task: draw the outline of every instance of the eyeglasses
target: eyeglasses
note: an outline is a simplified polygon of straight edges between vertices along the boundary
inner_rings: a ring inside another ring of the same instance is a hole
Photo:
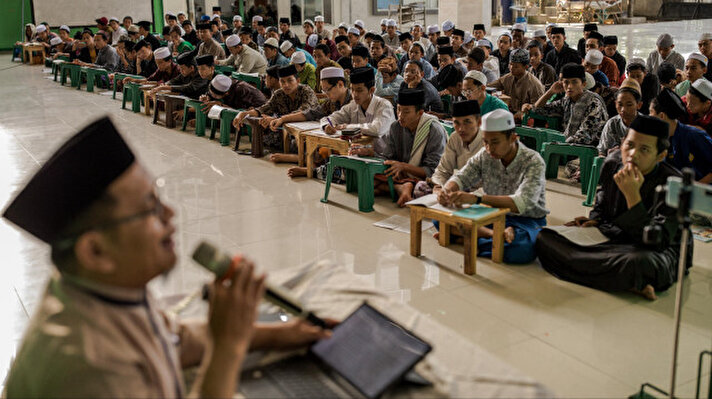
[[[466,89],[461,91],[464,97],[469,97],[469,96],[474,94],[475,92],[474,90]]]
[[[328,88],[321,87],[321,91],[323,94],[327,94],[336,86],[332,86]]]

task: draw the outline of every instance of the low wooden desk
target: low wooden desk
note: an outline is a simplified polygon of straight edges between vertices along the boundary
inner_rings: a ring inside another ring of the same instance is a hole
[[[500,209],[477,220],[455,216],[446,212],[417,205],[409,205],[410,209],[411,230],[410,235],[410,255],[417,257],[421,255],[422,219],[427,218],[440,221],[439,242],[440,246],[448,246],[450,242],[450,230],[452,226],[457,227],[464,237],[464,273],[468,275],[476,275],[477,241],[477,227],[493,224],[492,260],[496,263],[501,263],[503,259],[504,241],[505,217],[510,210],[506,208]]]
[[[156,86],[152,85],[148,85],[144,84],[139,87],[140,91],[141,89],[142,94],[141,94],[144,100],[144,114],[150,116],[151,114],[151,100],[149,95],[149,91],[153,89]]]
[[[295,124],[289,123],[283,124],[283,146],[285,154],[289,152],[290,137],[294,137],[297,143],[298,166],[303,167],[305,166],[305,161],[304,150],[306,142],[306,137],[302,134],[309,131],[320,130],[319,128],[311,129],[303,129],[299,127]]]
[[[248,116],[243,120],[251,127],[251,156],[255,158],[260,158],[264,156],[264,129],[259,122],[262,118]],[[236,146],[239,146],[239,141],[240,137],[238,133],[237,143]]]
[[[330,136],[320,130],[301,132],[300,137],[304,138],[306,145],[305,157],[307,170],[307,178],[313,178],[314,160],[314,154],[319,147],[325,147],[337,151],[343,155],[347,154],[352,143],[365,144],[373,143],[374,137],[368,136],[362,136],[360,139],[353,141],[342,139],[341,136],[337,135]]]
[[[43,64],[45,59],[45,47],[41,44],[32,44],[28,45],[23,45],[23,62],[27,62],[32,65],[33,64]]]
[[[175,93],[167,92],[158,92],[154,102],[154,109],[153,124],[157,123],[160,111],[159,105],[162,101],[164,103],[165,119],[165,126],[168,128],[175,128],[176,125],[173,117],[173,113],[178,110],[182,109],[184,102],[184,97],[180,96]]]

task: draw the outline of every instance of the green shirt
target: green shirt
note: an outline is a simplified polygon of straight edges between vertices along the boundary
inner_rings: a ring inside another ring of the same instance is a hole
[[[185,52],[192,51],[196,48],[189,42],[184,40],[177,46],[177,51],[179,54]]]
[[[314,91],[316,87],[316,68],[308,62],[304,62],[304,68],[298,74],[299,83],[307,85],[313,89]]]
[[[490,112],[500,108],[509,111],[509,109],[505,102],[498,98],[489,94],[486,94],[486,98],[480,107],[480,112],[482,116],[483,116]]]

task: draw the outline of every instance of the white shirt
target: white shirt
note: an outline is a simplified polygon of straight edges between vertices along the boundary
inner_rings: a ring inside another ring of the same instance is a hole
[[[111,39],[111,45],[115,45],[119,42],[120,38],[123,34],[128,36],[128,34],[125,28],[121,27],[118,28],[120,29],[113,31]]]
[[[322,118],[320,122],[322,126],[328,125],[330,120],[332,125],[346,124],[348,128],[356,128],[361,129],[361,134],[376,137],[382,137],[388,132],[391,124],[395,121],[393,105],[390,101],[374,95],[365,113],[364,113],[359,105],[353,100],[344,106],[339,110],[324,118]]]

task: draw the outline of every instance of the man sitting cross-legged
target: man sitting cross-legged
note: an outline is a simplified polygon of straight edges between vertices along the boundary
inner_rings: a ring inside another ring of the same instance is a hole
[[[207,93],[199,98],[203,102],[202,111],[207,113],[214,105],[223,105],[235,109],[242,109],[262,106],[267,100],[260,90],[247,82],[234,80],[227,76],[222,74],[217,74],[212,80],[209,85]]]
[[[389,131],[383,138],[383,148],[377,154],[386,159],[385,164],[389,166],[384,175],[376,175],[376,192],[385,193],[389,192],[387,177],[392,177],[399,197],[397,204],[402,207],[412,199],[412,195],[415,184],[431,176],[438,164],[443,152],[447,135],[436,117],[424,112],[424,91],[417,89],[404,88],[399,91],[397,110],[398,120],[390,125]],[[374,155],[374,150],[369,148],[352,149],[351,154],[370,156]]]
[[[665,290],[676,281],[680,239],[676,210],[666,205],[664,196],[655,195],[656,186],[666,184],[669,176],[681,176],[678,170],[664,162],[669,145],[668,132],[668,123],[656,118],[642,115],[633,121],[620,149],[609,154],[602,168],[600,180],[601,186],[597,192],[595,205],[588,218],[578,217],[566,226],[596,227],[611,240],[601,244],[585,247],[576,245],[554,231],[542,230],[537,239],[536,249],[543,268],[561,279],[607,291],[635,291],[650,300],[656,299],[655,291]],[[662,227],[661,240],[656,244],[645,244],[642,230],[653,221]]]
[[[541,227],[546,225],[546,216],[549,212],[545,206],[545,164],[540,155],[520,143],[515,132],[514,117],[509,111],[498,109],[483,116],[481,125],[484,148],[471,158],[464,167],[452,176],[438,193],[438,201],[445,206],[461,206],[465,204],[486,204],[494,207],[511,209],[506,219],[504,254],[504,263],[529,263],[535,259],[534,244]],[[492,253],[493,229],[481,226],[478,230],[478,256],[490,257]],[[480,184],[485,192],[482,196],[468,192]]]
[[[271,98],[264,105],[248,110],[240,112],[234,120],[233,125],[237,128],[242,127],[245,118],[249,116],[257,117],[261,117],[259,124],[264,128],[268,128],[273,120],[282,115],[288,114],[298,110],[306,110],[318,106],[318,101],[313,90],[308,86],[298,83],[297,76],[297,71],[294,65],[283,66],[278,70],[279,80],[281,88],[275,91]],[[269,147],[272,151],[282,151],[283,143],[281,132],[277,132],[269,130],[264,133],[265,146]],[[293,148],[291,152],[296,152],[296,144],[293,142]]]
[[[180,94],[197,100],[207,89],[210,80],[202,78],[198,70],[198,66],[191,52],[187,52],[179,55],[176,61],[180,70],[180,74],[176,77],[150,90],[151,97],[158,91],[168,91]]]

